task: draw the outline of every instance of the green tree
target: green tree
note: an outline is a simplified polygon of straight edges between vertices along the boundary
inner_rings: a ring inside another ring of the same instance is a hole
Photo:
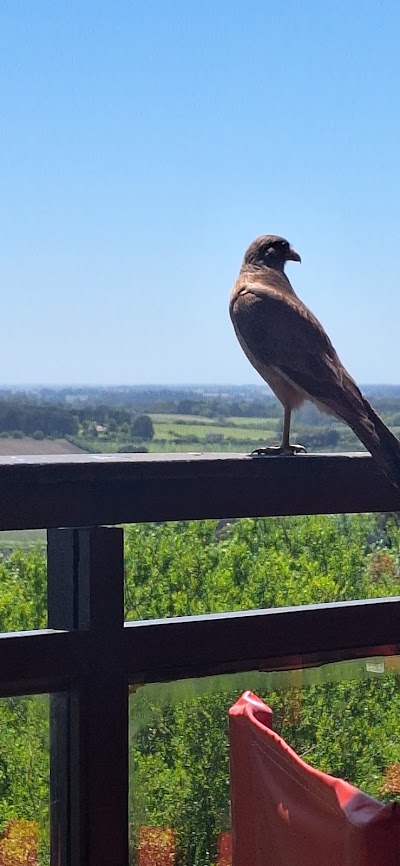
[[[143,441],[151,441],[154,437],[154,428],[153,423],[151,419],[148,415],[139,415],[132,421],[132,434],[134,437]]]
[[[107,421],[107,428],[109,433],[115,434],[118,430],[118,426],[117,422],[114,417],[110,417]]]

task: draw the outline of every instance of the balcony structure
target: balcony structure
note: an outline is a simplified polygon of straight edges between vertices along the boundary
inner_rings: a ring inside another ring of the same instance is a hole
[[[251,458],[240,455],[107,455],[0,459],[0,530],[44,528],[48,530],[48,629],[0,636],[0,688],[2,696],[51,693],[51,866],[125,866],[128,862],[128,686],[252,670],[268,671],[299,668],[361,657],[397,655],[400,651],[400,598],[394,598],[124,623],[123,524],[138,522],[310,514],[400,511],[400,498],[366,455],[301,455],[294,457]]]

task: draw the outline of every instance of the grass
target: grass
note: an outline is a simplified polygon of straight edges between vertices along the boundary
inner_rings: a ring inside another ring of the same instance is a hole
[[[203,440],[197,443],[184,443],[186,442],[177,443],[172,440],[163,443],[152,442],[145,445],[148,449],[149,453],[177,453],[181,452],[192,453],[216,453],[220,452],[229,453],[246,453],[251,451],[257,446],[256,442],[242,440],[239,444],[226,442],[220,443],[208,443]]]
[[[169,425],[154,423],[155,434],[155,438],[166,438],[171,439],[185,437],[193,435],[204,438],[210,435],[220,435],[226,438],[230,437],[246,439],[247,440],[255,438],[259,438],[260,432],[257,428],[247,428],[232,426],[210,425],[194,425],[190,423],[183,425],[177,425],[173,423]]]
[[[154,440],[142,443],[150,453],[203,452],[248,452],[261,445],[274,443],[279,440],[281,420],[276,418],[261,419],[257,418],[212,419],[201,416],[189,416],[158,413],[151,415],[155,431]],[[108,438],[101,434],[96,438],[79,437],[83,450],[86,444],[90,450],[94,449],[99,453],[114,453],[130,442],[128,437]],[[220,441],[213,441],[212,437],[220,437]]]
[[[276,430],[281,426],[281,418],[266,418],[266,419],[255,417],[244,418],[235,416],[224,419],[218,418],[209,418],[201,416],[168,415],[159,413],[150,415],[155,428],[166,426],[169,428],[175,427],[178,431],[183,427],[185,431],[189,428],[207,428],[207,432],[230,431],[234,431],[238,434],[244,431],[261,430],[269,429]]]
[[[175,414],[154,414],[150,415],[153,422],[155,434],[153,441],[142,443],[150,453],[177,453],[181,452],[204,453],[220,452],[235,453],[247,453],[260,446],[280,443],[282,418],[264,418],[252,417],[248,418],[234,417],[221,420]],[[101,453],[115,453],[129,440],[121,438],[111,440],[100,436],[96,439],[87,439],[87,443]],[[353,434],[344,426],[340,431],[340,439],[336,447],[323,447],[312,450],[348,451],[360,448]],[[292,428],[292,441],[302,441],[301,431],[302,425],[297,428],[295,415]],[[213,437],[220,437],[219,441],[213,441]],[[82,448],[86,440],[82,439]],[[307,425],[308,430],[313,425]],[[315,434],[319,429],[315,427]]]
[[[280,423],[280,419],[238,418],[216,419],[193,418],[192,416],[166,415],[153,415],[152,417],[155,433],[155,440],[151,445],[151,451],[164,449],[170,443],[180,447],[180,441],[192,436],[197,437],[199,441],[182,443],[196,450],[238,450],[250,448],[261,442],[270,442],[272,437],[276,437]],[[221,442],[208,441],[210,436],[218,436],[223,437]]]
[[[262,431],[266,429],[266,428],[276,430],[280,429],[282,423],[282,419],[280,416],[275,418],[273,417],[264,418],[254,417],[250,417],[246,418],[233,416],[228,419],[232,426],[239,427],[242,429],[257,429]]]
[[[22,549],[27,549],[33,544],[39,543],[43,547],[46,542],[46,530],[27,530],[5,531],[0,532],[0,551],[5,549],[10,550],[24,548]]]
[[[282,425],[282,418],[234,417],[223,419],[177,414],[153,413],[151,416],[155,432],[154,441],[142,443],[150,453],[186,452],[199,453],[225,452],[230,453],[248,453],[260,446],[279,443]],[[140,447],[140,443],[130,443],[129,437],[118,436],[110,439],[101,433],[97,438],[78,436],[73,444],[62,439],[54,440],[37,440],[27,437],[20,439],[0,439],[0,455],[47,454],[79,453],[86,450],[98,453],[116,453],[126,444],[136,444]],[[340,439],[336,447],[320,448],[313,450],[348,451],[361,448],[351,431],[344,427],[340,429]],[[302,441],[302,425],[297,426],[299,419],[294,415],[292,431],[292,441]],[[308,430],[314,425],[306,425]],[[336,427],[336,423],[332,418],[332,422]],[[315,427],[316,435],[319,428]]]
[[[212,425],[220,420],[207,417],[208,416],[193,415],[153,413],[149,415],[154,423],[169,424],[172,422],[180,422],[186,425],[187,423]]]

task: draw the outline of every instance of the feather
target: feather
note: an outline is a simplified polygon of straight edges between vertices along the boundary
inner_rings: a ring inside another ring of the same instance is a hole
[[[295,293],[283,270],[286,259],[300,260],[285,240],[271,236],[264,236],[253,243],[246,254],[239,277],[232,290],[230,302],[230,314],[238,339],[249,360],[272,389],[287,411],[295,409],[306,400],[312,401],[321,409],[339,418],[348,424],[395,487],[400,490],[400,444],[360,391],[355,382],[344,367],[322,325]]]

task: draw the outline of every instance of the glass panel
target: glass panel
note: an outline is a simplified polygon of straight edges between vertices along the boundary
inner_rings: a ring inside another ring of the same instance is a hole
[[[362,514],[206,521],[135,525],[126,527],[125,538],[126,584],[125,604],[127,620],[155,618],[348,600],[398,595],[400,584],[400,514]]]
[[[50,863],[49,770],[49,695],[36,696],[0,698],[0,866],[18,866],[24,864],[31,866],[46,866]]]
[[[46,530],[27,531],[0,532],[0,633],[45,628],[47,624],[47,578],[46,555]]]
[[[246,689],[251,689],[269,704],[273,711],[273,726],[305,761],[324,771],[348,780],[367,793],[382,800],[400,799],[400,656],[343,662],[300,671],[267,673],[253,672],[168,683],[152,684],[132,690],[130,701],[130,863],[139,866],[230,866],[228,709]]]

